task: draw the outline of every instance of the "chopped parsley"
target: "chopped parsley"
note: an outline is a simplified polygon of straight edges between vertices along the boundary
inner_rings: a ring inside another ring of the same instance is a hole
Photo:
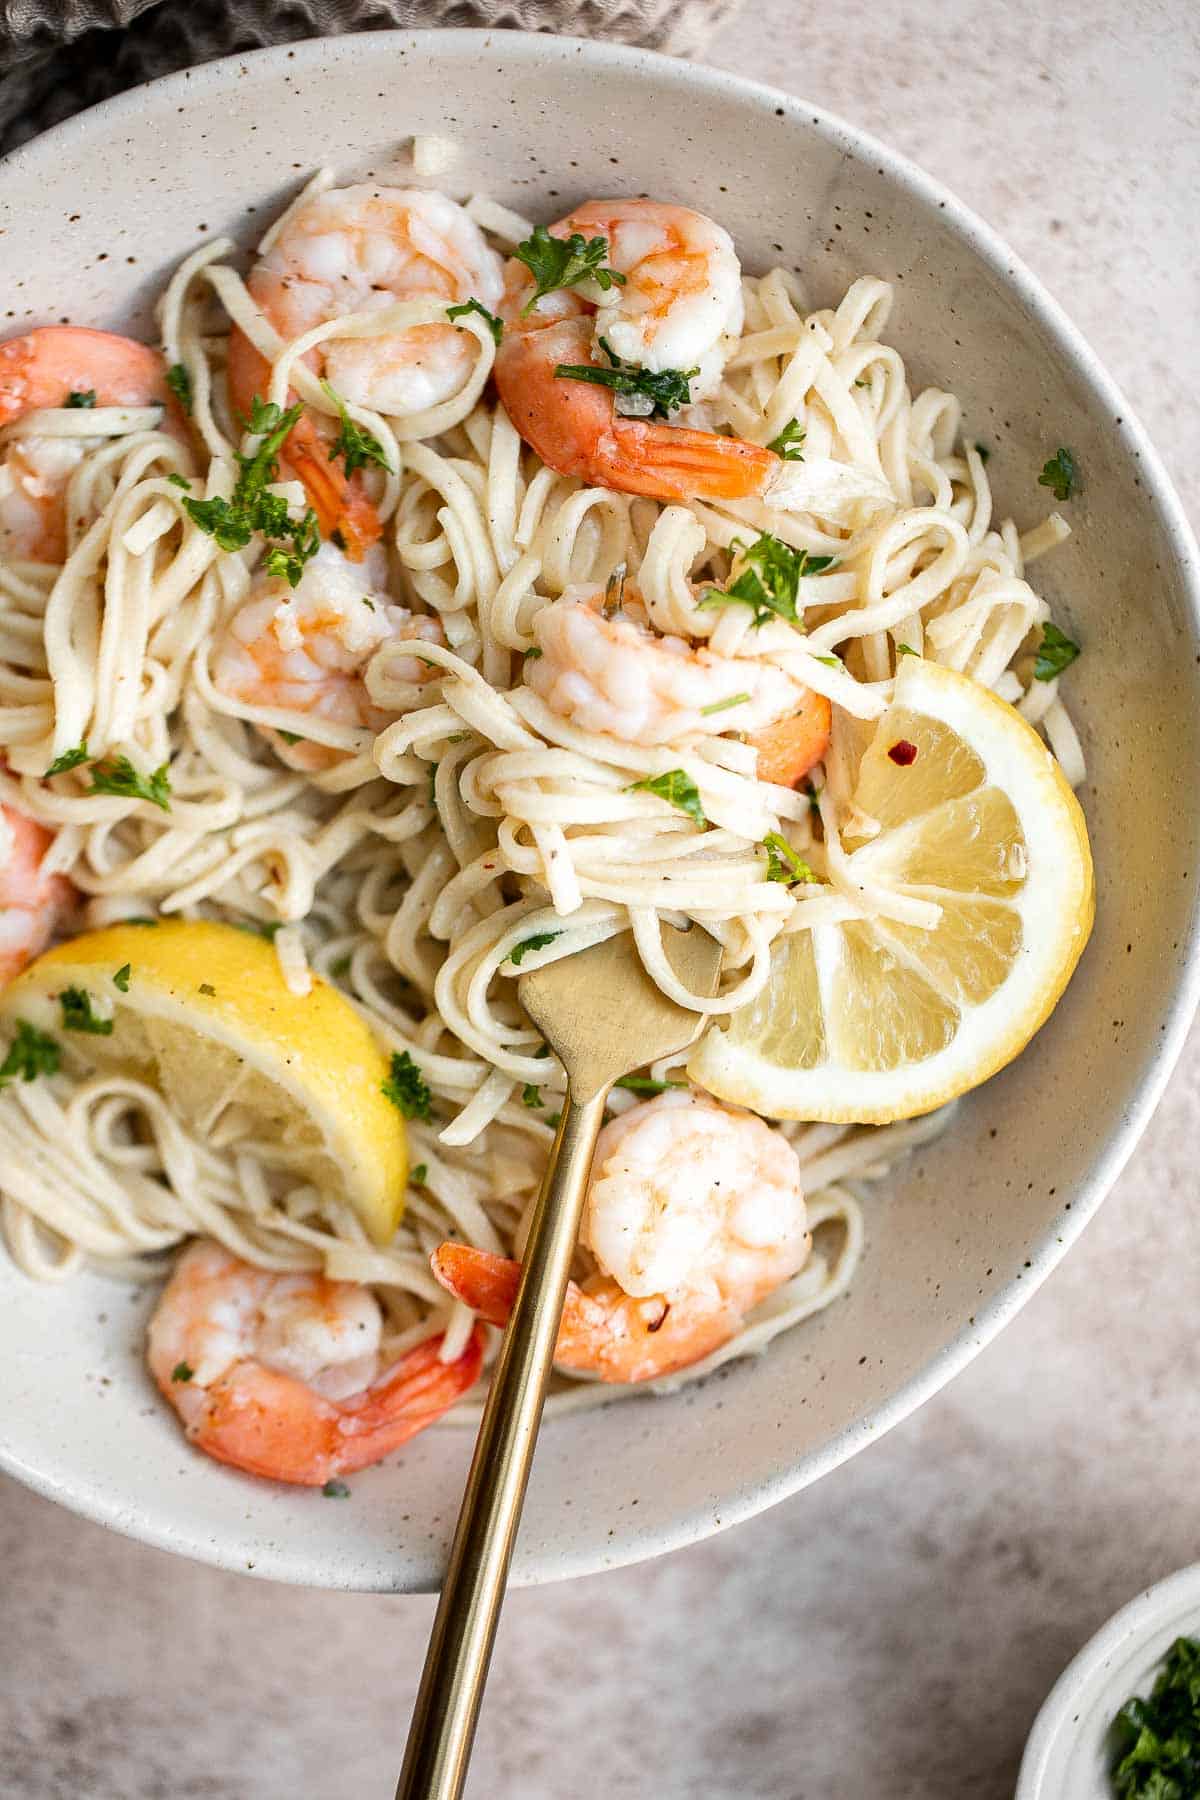
[[[679,1089],[686,1088],[688,1084],[683,1081],[662,1081],[636,1075],[629,1075],[618,1079],[613,1085],[634,1093],[647,1096],[656,1096],[670,1089]]]
[[[166,476],[167,482],[187,492],[191,491],[191,481],[179,474],[172,472]]]
[[[290,746],[306,741],[301,734],[289,731],[282,728],[276,728],[276,734],[281,740]]]
[[[1080,474],[1078,464],[1072,452],[1067,447],[1059,447],[1055,455],[1046,462],[1038,479],[1038,484],[1050,489],[1059,501],[1064,502],[1073,497],[1080,489]]]
[[[19,1018],[16,1022],[15,1036],[0,1066],[0,1087],[18,1079],[30,1082],[42,1074],[54,1074],[60,1066],[61,1050],[56,1040],[35,1028],[25,1020]]]
[[[502,320],[490,312],[477,298],[472,298],[467,301],[447,308],[447,317],[452,321],[467,314],[475,313],[482,317],[488,326],[495,344],[499,345],[502,339],[504,329]]]
[[[344,978],[349,973],[352,962],[352,954],[348,952],[339,956],[330,966],[330,974],[336,979]]]
[[[64,403],[65,409],[94,409],[97,403],[97,395],[95,390],[70,391]]]
[[[1135,1696],[1126,1701],[1113,1721],[1112,1730],[1117,1746],[1111,1773],[1117,1800],[1192,1800],[1200,1791],[1200,1638],[1178,1637],[1170,1647],[1148,1699]]]
[[[204,982],[199,985],[198,992],[208,997],[216,997],[216,988],[210,983]]]
[[[762,846],[767,852],[767,880],[792,885],[796,883],[816,883],[818,878],[811,868],[795,851],[779,832],[770,832],[762,841]]]
[[[803,576],[821,574],[832,566],[834,558],[825,556],[810,556],[807,551],[794,549],[770,533],[765,533],[748,546],[735,539],[734,546],[741,550],[744,568],[725,590],[709,588],[699,602],[702,607],[722,607],[734,604],[748,605],[754,610],[754,627],[760,627],[775,615],[794,625],[801,625],[797,607],[800,580]]]
[[[607,237],[596,236],[587,241],[579,232],[564,238],[552,236],[545,226],[537,225],[530,238],[515,247],[514,256],[529,269],[535,284],[534,292],[523,308],[523,315],[527,315],[543,295],[574,286],[585,280],[594,280],[605,293],[614,285],[625,285],[626,276],[604,264],[609,250]]]
[[[1034,672],[1035,679],[1046,682],[1054,679],[1080,655],[1080,647],[1067,637],[1049,620],[1043,627],[1043,634],[1037,653]]]
[[[645,778],[626,787],[626,792],[644,791],[655,795],[671,804],[691,818],[699,827],[704,828],[708,823],[702,808],[699,792],[695,783],[683,770],[675,769],[656,776]]]
[[[897,656],[917,656],[920,654],[913,647],[905,643],[901,643],[897,645]]]
[[[835,655],[820,655],[815,657],[815,660],[826,666],[836,669],[845,668],[841,658]]]
[[[305,564],[316,554],[321,542],[316,514],[310,506],[301,521],[292,521],[286,499],[267,490],[277,477],[279,450],[304,411],[300,402],[285,411],[276,404],[263,402],[255,396],[247,429],[261,440],[249,454],[235,453],[240,472],[231,499],[217,496],[204,500],[185,498],[181,504],[197,527],[214,538],[221,551],[231,552],[245,547],[256,532],[274,543],[264,563],[267,574],[284,578],[293,588],[298,584]]]
[[[170,811],[170,793],[169,764],[165,762],[147,776],[136,769],[128,757],[119,755],[93,767],[90,793],[115,796],[146,801],[165,811]]]
[[[710,716],[740,705],[750,701],[752,697],[748,692],[742,692],[713,703],[700,709],[701,716]]]
[[[539,660],[545,652],[537,645],[531,647],[524,652],[524,659],[526,662]]]
[[[802,446],[806,436],[806,429],[801,426],[798,419],[793,418],[776,437],[769,441],[767,448],[777,454],[785,461],[798,461],[803,460]]]
[[[126,962],[122,967],[115,972],[112,979],[114,984],[120,992],[128,994],[132,970],[130,962]]]
[[[88,744],[84,739],[80,744],[65,751],[55,758],[45,772],[44,779],[72,770],[89,760]]]
[[[518,966],[521,964],[526,954],[546,947],[564,933],[560,931],[550,931],[536,934],[515,944],[508,954],[507,960]]]
[[[346,476],[351,476],[370,462],[390,473],[394,472],[385,452],[376,437],[353,420],[348,413],[345,403],[327,381],[322,380],[321,387],[338,412],[340,420],[340,430],[329,452],[329,461],[342,457]]]
[[[173,1382],[186,1383],[192,1380],[195,1370],[185,1361],[180,1360],[173,1368],[171,1378]]]
[[[531,1083],[526,1083],[522,1092],[522,1101],[525,1106],[532,1109],[539,1109],[543,1107],[544,1103],[542,1099],[539,1087]]]
[[[146,916],[132,916],[119,921],[124,925],[146,928],[156,928],[160,922],[157,918]]]
[[[191,374],[182,363],[175,363],[168,368],[166,375],[166,384],[186,414],[191,415],[193,410],[193,392]]]
[[[601,338],[599,342],[611,366],[607,368],[591,365],[558,365],[555,369],[555,377],[605,386],[624,397],[636,396],[650,403],[644,412],[639,408],[639,416],[667,418],[672,411],[690,403],[690,381],[699,374],[699,369],[650,371],[622,361],[612,350],[606,339]]]
[[[113,1031],[113,1021],[99,1016],[93,1012],[91,997],[85,990],[72,985],[59,994],[63,1029],[100,1036],[110,1036]]]
[[[410,1169],[408,1177],[408,1184],[415,1186],[422,1186],[427,1182],[428,1170],[426,1163],[421,1163]]]
[[[351,1497],[351,1490],[345,1482],[336,1478],[332,1478],[323,1485],[321,1491],[323,1496],[327,1498],[342,1499]]]
[[[404,1051],[391,1056],[390,1073],[381,1085],[382,1094],[408,1119],[430,1120],[433,1096],[418,1066],[408,1052]]]

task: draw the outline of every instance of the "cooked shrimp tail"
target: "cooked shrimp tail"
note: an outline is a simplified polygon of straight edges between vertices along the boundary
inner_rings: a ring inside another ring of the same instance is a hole
[[[729,1340],[743,1324],[742,1314],[717,1298],[701,1310],[693,1304],[676,1306],[664,1295],[635,1297],[625,1294],[613,1280],[600,1277],[583,1286],[569,1282],[555,1353],[556,1365],[620,1385],[662,1378],[703,1358]],[[447,1241],[434,1252],[430,1262],[435,1276],[444,1288],[495,1327],[506,1326],[514,1303],[521,1272],[520,1263],[479,1249]]]
[[[736,438],[618,414],[610,390],[555,375],[558,366],[599,365],[602,359],[593,355],[591,320],[579,316],[540,328],[544,322],[533,317],[525,330],[511,314],[496,362],[496,383],[515,429],[547,466],[590,483],[666,501],[749,498],[762,493],[781,463],[772,451]]]

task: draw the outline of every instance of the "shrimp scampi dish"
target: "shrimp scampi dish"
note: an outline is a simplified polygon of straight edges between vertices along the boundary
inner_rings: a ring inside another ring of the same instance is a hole
[[[1087,770],[1067,704],[1077,644],[1034,585],[1034,563],[1067,537],[1081,470],[1067,446],[1049,446],[1039,484],[1058,509],[1022,527],[993,512],[991,446],[967,439],[953,394],[913,387],[886,333],[893,290],[868,273],[831,296],[824,268],[743,268],[737,226],[661,197],[589,198],[529,220],[490,200],[318,173],[271,226],[247,265],[230,239],[204,237],[163,289],[153,344],[76,323],[40,324],[0,344],[0,1227],[8,1255],[29,1280],[62,1281],[83,1267],[162,1286],[147,1329],[147,1369],[190,1444],[236,1472],[331,1492],[429,1426],[471,1419],[516,1292],[526,1229],[567,1093],[563,1068],[519,1003],[520,975],[627,932],[648,978],[703,1021],[693,1049],[626,1076],[609,1093],[557,1346],[549,1415],[651,1385],[665,1391],[766,1346],[847,1292],[895,1160],[950,1125],[955,1100],[1016,1056],[1049,1016],[1087,943],[1095,901],[1079,788]],[[718,992],[691,993],[664,951],[664,924],[710,933],[722,950]]]

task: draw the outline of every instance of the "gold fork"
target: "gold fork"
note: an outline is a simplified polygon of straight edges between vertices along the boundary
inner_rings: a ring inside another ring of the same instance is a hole
[[[564,1064],[568,1085],[558,1130],[531,1224],[517,1296],[494,1369],[412,1719],[396,1800],[456,1800],[462,1791],[542,1412],[594,1152],[609,1091],[616,1079],[658,1058],[678,1053],[696,1040],[705,1019],[670,1000],[646,975],[628,932],[520,977],[519,1002]],[[664,927],[664,947],[674,972],[688,990],[707,997],[717,992],[722,948],[695,925],[685,932]]]

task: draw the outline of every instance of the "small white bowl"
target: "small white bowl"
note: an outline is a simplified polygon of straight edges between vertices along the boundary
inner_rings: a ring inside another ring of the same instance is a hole
[[[1112,1757],[1109,1727],[1121,1707],[1131,1696],[1147,1697],[1167,1653],[1176,1637],[1200,1635],[1200,1563],[1195,1563],[1154,1585],[1117,1612],[1076,1656],[1057,1681],[1037,1716],[1023,1756],[1014,1800],[1108,1800],[1114,1791],[1109,1779]]]

